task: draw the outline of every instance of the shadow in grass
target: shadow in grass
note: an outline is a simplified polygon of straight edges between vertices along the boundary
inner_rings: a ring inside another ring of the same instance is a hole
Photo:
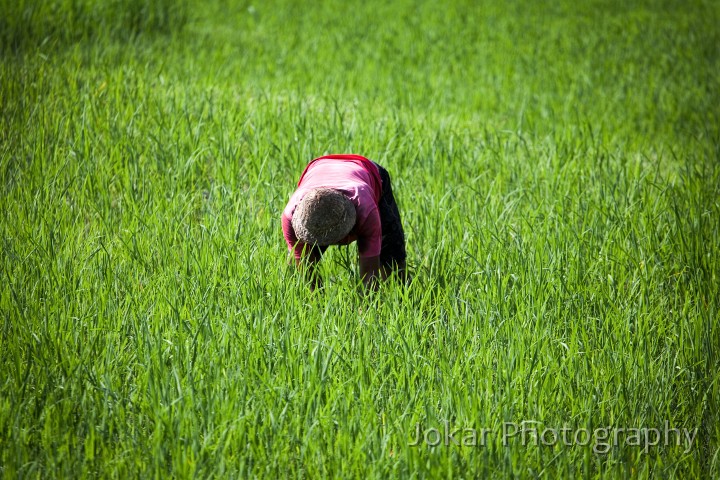
[[[99,40],[129,41],[141,35],[168,34],[182,30],[187,22],[189,9],[186,0],[131,0],[120,2],[99,2],[91,0],[63,0],[51,2],[31,1],[25,2],[3,2],[3,14],[0,18],[0,52],[5,53],[20,53],[42,47],[45,50],[63,47],[78,42],[95,42]]]

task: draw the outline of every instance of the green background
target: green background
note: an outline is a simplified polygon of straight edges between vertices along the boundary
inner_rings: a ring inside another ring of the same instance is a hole
[[[458,477],[710,478],[720,476],[719,300],[720,206],[720,3],[709,1],[297,2],[0,0],[0,187],[2,274],[0,285],[0,472],[7,478],[127,477]],[[368,296],[359,292],[355,247],[330,249],[322,268],[327,287],[313,293],[289,266],[278,219],[306,162],[321,154],[342,152],[363,154],[389,169],[405,227],[413,282],[405,289],[391,282]],[[603,454],[590,445],[501,443],[505,421],[558,429],[698,428],[692,446],[631,444],[624,436]],[[491,429],[486,446],[410,446],[417,426],[442,429],[446,421],[453,428]]]

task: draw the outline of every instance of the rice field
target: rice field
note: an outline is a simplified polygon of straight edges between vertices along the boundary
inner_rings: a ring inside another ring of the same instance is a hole
[[[720,478],[720,61],[720,3],[705,0],[479,1],[180,1],[0,0],[0,253],[0,474],[5,478]],[[411,284],[386,283],[376,292],[362,291],[354,246],[331,248],[321,264],[325,287],[311,292],[303,276],[289,266],[279,217],[307,162],[326,153],[358,153],[388,168],[406,232]]]

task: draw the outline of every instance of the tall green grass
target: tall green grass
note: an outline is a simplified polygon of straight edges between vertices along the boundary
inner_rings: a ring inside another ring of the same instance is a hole
[[[71,44],[79,42],[89,43],[107,39],[126,41],[142,36],[173,33],[182,29],[188,19],[188,8],[186,0],[111,0],[107,1],[91,0],[55,0],[49,1],[27,0],[1,0],[0,5],[0,45],[4,54],[39,49],[61,50]]]
[[[0,191],[2,254],[0,365],[0,470],[5,477],[157,476],[162,477],[464,477],[712,478],[720,475],[718,282],[720,242],[720,155],[717,6],[712,2],[637,1],[572,3],[410,2],[215,3],[19,3],[3,23],[4,54],[0,69]],[[405,226],[413,281],[407,288],[389,283],[373,294],[359,294],[355,246],[330,249],[322,265],[326,288],[312,293],[289,265],[278,218],[306,161],[327,152],[359,152],[388,167]],[[525,420],[556,428],[699,428],[693,448],[618,444],[601,454],[586,446],[503,444],[496,434],[483,446],[410,446],[416,426],[502,429],[503,423]],[[155,6],[164,13],[142,15],[143,25],[126,30],[126,19]],[[164,22],[169,14],[167,34],[145,34]],[[74,23],[82,33],[60,32],[62,25]]]

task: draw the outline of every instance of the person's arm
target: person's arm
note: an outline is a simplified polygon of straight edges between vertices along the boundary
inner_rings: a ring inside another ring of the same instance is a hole
[[[303,271],[303,268],[305,268],[304,272],[309,280],[311,289],[322,288],[322,280],[317,270],[317,265],[321,258],[322,253],[318,247],[305,245],[303,253],[300,257],[294,256],[295,264],[299,270]]]
[[[298,240],[291,222],[290,216],[284,211],[282,218],[282,227],[285,240],[292,257],[290,263],[295,265],[297,268],[307,274],[312,289],[318,288],[322,287],[322,281],[317,271],[316,267],[321,257],[322,253],[319,247],[307,245]]]
[[[382,232],[379,213],[376,207],[373,207],[367,215],[362,216],[357,225],[355,231],[357,236],[360,273],[364,286],[374,290],[378,288],[381,279],[380,256],[382,237]]]
[[[375,256],[371,257],[360,257],[359,260],[360,276],[365,287],[373,290],[377,289],[380,275],[380,263],[379,256]]]

